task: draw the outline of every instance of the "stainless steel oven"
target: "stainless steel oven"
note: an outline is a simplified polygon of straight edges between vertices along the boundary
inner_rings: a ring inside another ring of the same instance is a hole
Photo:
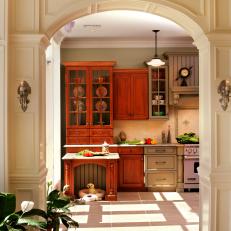
[[[199,161],[199,146],[198,144],[192,145],[194,144],[186,145],[185,144],[184,151],[184,188],[187,189],[195,189],[199,188],[199,177],[198,173]]]

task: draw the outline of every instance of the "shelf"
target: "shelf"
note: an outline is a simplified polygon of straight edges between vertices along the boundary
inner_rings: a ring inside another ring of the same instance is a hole
[[[69,111],[69,114],[86,114],[86,111],[80,111],[82,112],[74,111]]]
[[[104,112],[104,114],[109,113],[111,112],[109,111],[93,111],[93,113],[103,114]]]
[[[96,85],[110,85],[110,83],[109,82],[105,82],[101,83],[94,82],[91,84]]]
[[[66,83],[66,85],[86,85],[86,83],[80,83],[72,82],[68,82],[70,83]]]
[[[168,68],[167,66],[163,66],[159,68],[157,68],[149,67],[149,118],[151,119],[168,119],[168,70],[167,72]],[[157,100],[157,96],[161,96],[161,99]],[[155,104],[152,103],[155,102]],[[162,102],[164,103],[159,103]]]
[[[101,97],[95,96],[91,97],[94,99],[110,99],[110,96]]]
[[[165,82],[167,80],[165,79],[152,79],[152,81],[159,82],[157,81]]]
[[[152,93],[154,93],[165,94],[165,91],[152,91]]]

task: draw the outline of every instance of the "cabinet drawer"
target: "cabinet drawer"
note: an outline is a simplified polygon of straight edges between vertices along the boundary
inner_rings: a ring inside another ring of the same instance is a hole
[[[113,132],[112,129],[91,129],[90,132],[90,136],[106,136],[104,137],[108,136],[112,136],[111,137],[113,136]]]
[[[108,144],[113,144],[113,137],[102,137],[98,136],[100,137],[94,136],[96,137],[90,137],[90,144],[103,144],[105,140]]]
[[[150,155],[146,155],[145,158],[145,163],[146,167],[148,170],[155,169],[168,169],[175,170],[176,168],[176,156],[174,155],[166,155],[158,156]]]
[[[119,154],[143,154],[143,148],[141,147],[119,147],[118,150]]]
[[[89,144],[89,137],[81,137],[69,136],[71,137],[67,137],[66,140],[66,144]]]
[[[83,136],[81,137],[89,136],[89,129],[67,129],[67,133],[66,136]]]
[[[176,147],[145,147],[144,150],[144,154],[176,154]]]
[[[146,173],[146,185],[147,187],[164,186],[172,186],[176,185],[176,173],[172,171],[157,171],[153,172],[150,172]]]

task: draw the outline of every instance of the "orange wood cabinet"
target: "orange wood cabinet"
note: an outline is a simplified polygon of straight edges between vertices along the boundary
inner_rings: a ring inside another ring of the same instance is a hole
[[[113,143],[112,125],[113,119],[113,104],[112,99],[113,95],[112,76],[112,70],[115,62],[64,62],[65,70],[65,85],[66,119],[66,144],[101,144],[105,140],[109,143]]]
[[[114,108],[114,119],[118,120],[135,119],[133,120],[142,119],[148,119],[148,69],[114,69],[113,74],[113,84],[114,92],[113,96]]]
[[[144,182],[144,155],[143,148],[139,147],[120,147],[119,146],[118,151],[120,157],[119,161],[118,182],[118,190],[121,191],[145,191]]]
[[[64,162],[64,184],[70,185],[70,192],[73,196],[75,194],[74,189],[74,177],[75,179],[74,173],[75,168],[80,165],[85,164],[95,164],[103,166],[106,168],[106,187],[105,200],[107,200],[112,201],[117,200],[117,176],[118,160],[116,159],[65,159]]]

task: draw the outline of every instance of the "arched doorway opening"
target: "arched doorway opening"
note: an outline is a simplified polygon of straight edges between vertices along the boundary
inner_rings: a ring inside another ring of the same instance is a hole
[[[158,11],[158,15],[168,18],[175,22],[179,25],[183,27],[190,35],[193,39],[199,51],[200,61],[199,66],[200,64],[200,76],[203,76],[204,78],[200,78],[200,120],[201,128],[205,128],[205,124],[209,123],[210,119],[208,117],[209,113],[205,111],[205,101],[208,96],[209,98],[209,89],[207,92],[205,91],[202,92],[202,89],[206,88],[206,83],[210,77],[209,75],[203,75],[203,73],[207,73],[209,66],[207,63],[209,52],[209,43],[204,33],[199,24],[195,22],[188,16],[177,10],[164,6]],[[209,147],[204,143],[207,139],[206,137],[209,131],[205,130],[200,134],[201,142],[201,149],[203,152],[201,155],[201,172],[207,173],[210,167],[210,160],[211,160]],[[47,31],[47,34],[51,36],[60,28],[67,23],[77,18],[74,14],[63,19],[57,19],[57,24],[53,25],[51,29]],[[117,7],[111,6],[106,10],[113,10],[118,9]],[[210,216],[206,212],[202,211],[203,217]],[[84,10],[82,14],[78,15],[77,19],[78,18],[85,15]],[[203,181],[202,177],[201,183],[208,184],[207,182]],[[202,199],[207,195],[202,195],[201,200]],[[123,6],[121,5],[120,9],[123,9]],[[137,10],[143,11],[143,9],[139,9]],[[132,6],[130,10],[133,10]],[[208,165],[207,170],[205,169]],[[203,184],[200,186],[203,187]]]

